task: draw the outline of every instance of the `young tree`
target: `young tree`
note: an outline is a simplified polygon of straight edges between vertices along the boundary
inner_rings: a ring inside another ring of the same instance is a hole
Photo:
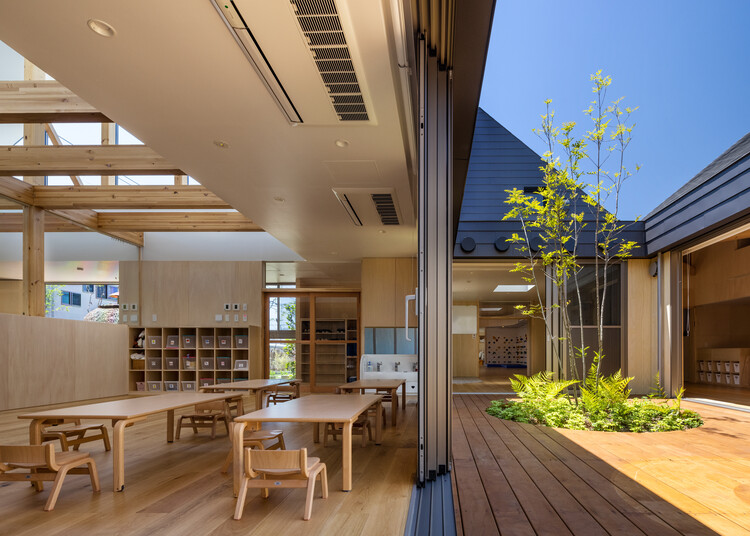
[[[547,149],[543,155],[543,185],[534,195],[515,188],[507,191],[509,196],[506,201],[511,207],[504,220],[519,220],[523,233],[511,235],[510,241],[518,244],[526,259],[516,264],[513,271],[520,272],[537,290],[538,305],[518,307],[524,315],[540,317],[544,322],[548,337],[553,338],[553,309],[559,312],[562,326],[561,347],[553,346],[559,370],[566,371],[585,388],[591,381],[598,382],[603,358],[605,305],[607,299],[608,269],[613,263],[631,256],[637,243],[621,238],[625,226],[618,218],[621,188],[632,173],[626,166],[625,156],[634,124],[630,119],[636,108],[622,107],[622,97],[606,105],[606,95],[612,79],[599,71],[591,76],[595,98],[584,112],[590,123],[590,129],[580,136],[576,134],[576,122],[567,122],[557,127],[550,100],[545,101],[546,109],[540,129],[533,130],[544,142]],[[584,229],[593,233],[595,247],[593,252],[597,333],[597,348],[591,353],[584,343],[583,303],[579,278],[583,268],[578,251]],[[556,300],[551,307],[542,302],[540,287],[542,273],[552,281]],[[578,326],[578,344],[574,343],[574,326]],[[577,311],[578,319],[571,318],[571,310]],[[565,291],[572,286],[573,297]],[[572,301],[578,307],[570,307]]]

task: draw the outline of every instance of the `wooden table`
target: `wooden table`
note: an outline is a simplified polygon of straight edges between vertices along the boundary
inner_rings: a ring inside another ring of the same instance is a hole
[[[379,445],[382,440],[382,416],[381,407],[382,395],[363,394],[333,395],[310,395],[252,412],[235,419],[232,432],[234,461],[233,465],[234,475],[234,492],[237,496],[244,463],[243,435],[247,423],[278,422],[314,422],[314,442],[319,442],[319,424],[329,422],[343,424],[342,441],[342,455],[343,491],[350,491],[352,487],[352,425],[362,413],[372,406],[376,404],[376,420],[375,443]]]
[[[262,401],[264,392],[270,388],[279,385],[289,383],[296,380],[293,378],[291,379],[258,379],[230,382],[201,387],[201,391],[220,391],[224,390],[229,391],[235,390],[236,391],[241,390],[255,393],[256,399],[256,410],[262,408]],[[238,416],[245,412],[238,411]]]
[[[350,382],[337,387],[343,392],[352,392],[358,389],[363,395],[366,388],[367,389],[389,390],[391,394],[391,407],[392,425],[396,427],[397,421],[397,410],[399,406],[397,391],[400,385],[402,389],[402,405],[406,409],[406,381],[402,379],[364,379],[353,382]]]
[[[42,411],[18,416],[22,419],[31,419],[30,428],[30,444],[35,445],[41,444],[43,424],[62,419],[111,419],[113,427],[113,491],[122,491],[124,487],[124,430],[135,423],[146,419],[147,416],[167,411],[167,442],[174,442],[174,410],[201,403],[238,398],[237,393],[175,393],[149,396]],[[242,401],[240,395],[237,409],[242,410]]]

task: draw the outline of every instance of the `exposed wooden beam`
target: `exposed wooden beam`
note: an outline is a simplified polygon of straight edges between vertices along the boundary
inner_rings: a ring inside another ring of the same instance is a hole
[[[72,232],[85,231],[85,229],[67,220],[62,219],[49,212],[45,215],[45,226],[44,224],[45,233],[56,232]],[[14,213],[0,213],[0,232],[13,233],[22,233],[24,219],[23,212],[16,212]]]
[[[74,122],[110,122],[110,119],[56,81],[48,80],[28,80],[26,81],[6,81],[0,82],[0,124],[19,123],[51,123]]]
[[[114,231],[174,232],[187,231],[218,231],[251,232],[262,231],[262,228],[241,214],[232,212],[98,212],[99,229]]]
[[[48,123],[44,123],[43,126],[45,132],[54,146],[60,146],[61,143],[56,131],[52,125]],[[70,175],[71,180],[75,186],[76,185],[80,186],[81,182],[79,177],[75,175]]]
[[[49,213],[68,221],[80,227],[85,230],[96,232],[118,239],[139,247],[144,246],[143,233],[141,232],[122,231],[101,229],[98,224],[98,214],[92,210],[83,209],[77,210],[50,210]]]
[[[0,196],[14,202],[20,203],[23,205],[30,206],[34,204],[34,186],[26,183],[13,177],[5,176],[0,176]]]
[[[45,214],[43,210],[35,207],[25,207],[23,213],[24,220],[23,239],[23,284],[24,314],[31,316],[45,316],[45,290],[44,263],[44,226]]]
[[[33,204],[48,209],[74,209],[78,208],[99,209],[226,209],[233,208],[203,186],[38,186],[33,188]]]
[[[42,176],[47,175],[166,175],[185,174],[179,168],[156,153],[151,149],[142,145],[123,145],[103,146],[93,145],[91,146],[0,146],[0,175]]]

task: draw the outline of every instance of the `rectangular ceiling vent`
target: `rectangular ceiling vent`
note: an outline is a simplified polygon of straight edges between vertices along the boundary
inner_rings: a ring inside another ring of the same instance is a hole
[[[300,27],[307,41],[308,46],[322,80],[331,98],[332,105],[340,121],[368,121],[369,118],[360,87],[334,0],[290,0]]]
[[[390,188],[334,188],[333,192],[355,225],[360,226],[401,225],[401,219],[397,201],[394,190]]]

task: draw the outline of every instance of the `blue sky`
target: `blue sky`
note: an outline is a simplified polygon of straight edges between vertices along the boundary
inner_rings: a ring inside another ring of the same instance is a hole
[[[545,150],[531,129],[539,126],[545,99],[552,98],[557,120],[584,122],[583,111],[592,97],[589,75],[599,69],[613,78],[608,97],[625,96],[624,105],[641,106],[634,117],[637,124],[629,150],[631,163],[641,164],[641,171],[623,188],[621,218],[644,216],[750,130],[750,0],[661,0],[616,2],[599,0],[497,0],[491,41],[480,106],[539,154]]]

